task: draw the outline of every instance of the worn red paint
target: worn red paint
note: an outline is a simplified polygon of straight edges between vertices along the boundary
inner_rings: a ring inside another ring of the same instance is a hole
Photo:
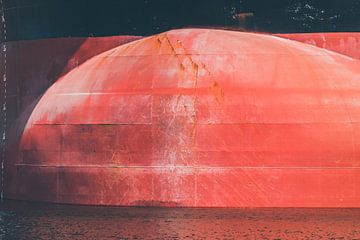
[[[345,33],[309,33],[287,34],[275,34],[277,36],[297,41],[302,42],[322,48],[326,49],[343,54],[344,55],[349,56],[353,58],[360,59],[360,32],[347,32],[349,33],[343,32]]]
[[[360,191],[356,185],[360,178],[360,94],[360,64],[358,60],[333,52],[271,35],[200,29],[184,29],[171,31],[122,45],[94,57],[61,78],[47,90],[33,110],[22,135],[13,166],[9,168],[7,196],[11,198],[64,203],[118,205],[193,206],[206,207],[360,207]]]

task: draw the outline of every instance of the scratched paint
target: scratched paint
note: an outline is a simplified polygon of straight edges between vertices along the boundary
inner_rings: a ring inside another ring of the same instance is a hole
[[[360,177],[360,107],[360,64],[357,59],[324,49],[270,35],[205,29],[185,29],[171,31],[142,39],[111,49],[92,58],[65,75],[49,88],[36,105],[26,124],[9,178],[10,187],[6,193],[9,198],[66,203],[112,205],[227,207],[360,207],[360,192],[356,185]]]

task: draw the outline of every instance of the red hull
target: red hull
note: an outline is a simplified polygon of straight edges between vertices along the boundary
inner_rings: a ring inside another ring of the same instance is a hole
[[[322,48],[337,52],[342,54],[356,59],[360,59],[360,33],[354,32],[347,33],[310,33],[288,34],[276,34],[276,36],[293,40],[305,43]]]
[[[67,74],[52,85],[35,105],[29,118],[20,117],[27,122],[17,147],[16,139],[10,151],[7,169],[6,196],[10,198],[65,203],[115,205],[139,205],[213,207],[360,207],[360,191],[357,185],[360,179],[360,62],[356,59],[304,44],[268,35],[212,30],[189,29],[172,31],[120,46],[96,56]]]

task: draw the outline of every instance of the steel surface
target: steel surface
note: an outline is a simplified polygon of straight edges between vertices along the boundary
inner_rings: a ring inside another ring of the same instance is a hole
[[[360,190],[358,186],[360,179],[360,61],[354,58],[306,44],[269,35],[205,29],[183,29],[166,32],[119,46],[93,57],[60,78],[47,90],[35,105],[22,132],[19,146],[12,149],[5,194],[10,198],[61,203],[115,205],[217,207],[360,207]]]

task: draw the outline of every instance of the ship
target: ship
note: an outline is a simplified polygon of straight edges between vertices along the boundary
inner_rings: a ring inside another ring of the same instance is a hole
[[[4,198],[20,200],[72,204],[119,206],[208,207],[360,207],[360,191],[357,186],[360,179],[360,80],[360,33],[352,32],[324,33],[284,33],[278,34],[205,28],[181,28],[144,36],[80,37],[5,41],[1,55],[3,83],[0,95],[3,108],[3,163],[1,184]]]

